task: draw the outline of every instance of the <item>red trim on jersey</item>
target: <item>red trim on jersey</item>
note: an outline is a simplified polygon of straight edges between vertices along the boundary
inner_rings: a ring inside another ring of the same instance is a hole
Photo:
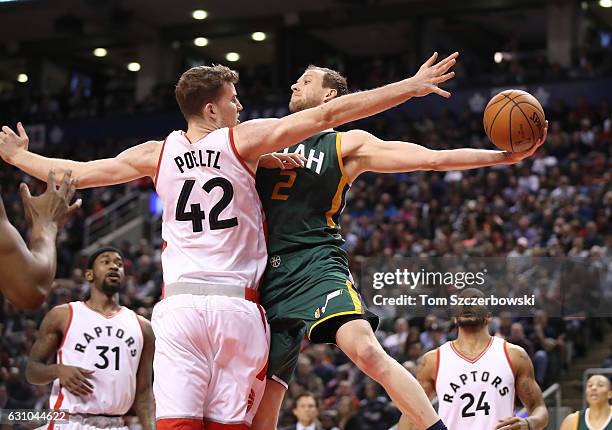
[[[269,232],[268,228],[267,219],[265,216],[265,213],[262,207],[261,211],[262,219],[262,224],[266,246],[269,242]]]
[[[254,289],[250,288],[246,288],[245,295],[245,299],[252,302],[259,304],[260,300],[260,295],[258,291]]]
[[[504,352],[508,362],[510,368],[514,377],[516,377],[516,373],[511,361],[507,348],[507,341],[504,340]]]
[[[61,350],[67,337],[68,332],[72,322],[73,317],[73,313],[72,304],[68,302],[69,310],[69,320],[67,325],[64,331],[62,340],[58,348],[58,353],[61,359]]]
[[[166,137],[163,142],[161,151],[159,156],[157,165],[156,170],[154,181],[154,187],[156,188],[162,159],[163,157],[164,150],[167,139],[167,137]]]
[[[434,379],[434,390],[437,385],[437,381],[440,365],[440,347],[436,348],[436,369]]]
[[[255,174],[250,168],[244,160],[239,154],[235,145],[233,133],[233,128],[229,128],[229,139],[231,147],[236,157],[242,165],[254,179],[256,176]]]
[[[203,420],[201,419],[175,418],[162,418],[156,420],[156,426],[157,430],[204,430],[207,428]]]
[[[120,309],[114,313],[110,315],[106,315],[102,313],[97,310],[93,309],[87,302],[83,301],[82,303],[91,310],[96,313],[106,318],[106,319],[110,319],[114,317],[124,310],[124,308],[122,307],[118,308]]]
[[[258,309],[260,313],[261,317],[265,332],[267,332],[266,324],[265,313],[261,305],[259,304],[257,304]]]
[[[181,131],[181,135],[186,138],[186,139],[189,143],[189,144],[193,145],[193,144],[186,133],[183,131]]]
[[[133,313],[136,319],[136,321],[141,333],[143,344],[143,349],[144,347],[145,340],[144,333],[144,332],[140,321],[137,314],[134,311]]]
[[[62,340],[58,348],[58,363],[61,364],[63,363],[62,356],[62,348],[64,344],[68,334],[69,329],[71,325],[73,318],[73,313],[72,304],[68,302],[69,310],[69,320],[63,334]],[[59,387],[59,391],[58,396],[55,403],[53,407],[54,410],[58,410],[61,406],[63,402],[64,397],[62,384],[60,382]],[[49,425],[48,430],[54,430],[54,420]]]
[[[250,430],[250,426],[244,423],[240,424],[225,424],[212,421],[209,419],[204,419],[205,430]]]
[[[162,244],[161,251],[162,253],[167,247],[167,242],[164,240]]]
[[[473,358],[470,358],[464,355],[454,347],[454,342],[455,341],[451,342],[451,347],[452,349],[459,357],[472,364],[476,363],[480,358],[482,358],[491,346],[493,342],[493,336],[490,336],[489,342],[480,354]]]

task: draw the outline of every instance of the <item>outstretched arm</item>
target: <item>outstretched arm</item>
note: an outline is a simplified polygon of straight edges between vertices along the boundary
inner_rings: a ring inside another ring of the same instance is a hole
[[[512,365],[515,371],[515,388],[517,395],[528,411],[530,415],[526,418],[510,417],[500,421],[496,427],[496,430],[542,430],[548,425],[548,413],[541,390],[535,380],[533,364],[524,349],[515,345],[507,344],[508,352]]]
[[[436,395],[435,386],[435,380],[437,368],[437,358],[438,350],[432,350],[424,355],[418,368],[416,377],[428,397],[431,399]],[[416,428],[406,415],[402,415],[398,424],[397,430],[414,430]]]
[[[3,159],[26,173],[44,181],[47,177],[48,173],[52,169],[59,173],[70,170],[79,184],[79,188],[85,188],[114,185],[128,182],[145,176],[154,177],[161,149],[162,143],[157,141],[149,141],[128,149],[113,158],[83,162],[44,157],[27,150],[29,139],[22,125],[18,122],[17,127],[18,134],[5,125],[0,133],[0,155]]]
[[[267,119],[248,121],[235,127],[234,134],[235,144],[240,155],[247,161],[255,161],[263,154],[273,152],[293,145],[311,136],[317,132],[376,114],[396,106],[412,98],[434,93],[448,98],[450,94],[437,86],[454,76],[454,72],[447,72],[455,64],[458,53],[453,54],[436,64],[437,52],[421,66],[416,76],[375,89],[343,96],[332,100],[319,106],[297,112],[280,119]]]
[[[41,305],[50,290],[56,269],[56,245],[55,240],[59,229],[67,216],[78,209],[81,204],[80,200],[73,205],[69,204],[75,193],[75,184],[67,173],[63,179],[58,191],[50,174],[47,189],[41,196],[32,197],[26,185],[22,183],[20,189],[26,217],[32,228],[30,236],[30,250],[26,245],[18,232],[9,222],[2,202],[0,199],[0,290],[11,303],[22,309],[33,309]]]
[[[446,171],[451,170],[464,170],[502,164],[512,164],[532,155],[546,141],[547,129],[546,124],[543,137],[529,150],[519,153],[511,153],[503,151],[464,148],[451,150],[432,150],[417,144],[398,141],[384,141],[369,133],[361,130],[354,130],[342,134],[341,146],[344,164],[350,180],[354,180],[359,174],[368,171],[388,173],[406,172],[420,170]]]

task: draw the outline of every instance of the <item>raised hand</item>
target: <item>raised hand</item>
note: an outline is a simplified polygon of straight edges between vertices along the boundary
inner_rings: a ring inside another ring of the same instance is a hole
[[[17,127],[18,135],[8,126],[3,126],[0,132],[0,157],[8,163],[12,164],[12,160],[15,155],[21,151],[27,151],[28,149],[29,139],[25,130],[21,122],[17,122]]]
[[[59,189],[56,188],[54,170],[49,171],[47,183],[47,189],[42,195],[33,197],[28,188],[23,182],[20,186],[21,195],[27,220],[32,225],[47,225],[51,223],[56,224],[58,228],[61,228],[66,220],[70,215],[81,207],[82,202],[79,198],[74,204],[69,205],[76,191],[77,181],[71,178],[71,172],[69,171],[64,174]]]
[[[438,63],[435,63],[438,57],[438,53],[434,51],[434,54],[420,67],[418,71],[410,80],[415,87],[414,92],[414,97],[422,97],[434,93],[446,98],[450,97],[451,93],[438,87],[438,85],[454,77],[455,71],[447,72],[451,67],[456,64],[456,60],[459,55],[458,52],[453,53]]]

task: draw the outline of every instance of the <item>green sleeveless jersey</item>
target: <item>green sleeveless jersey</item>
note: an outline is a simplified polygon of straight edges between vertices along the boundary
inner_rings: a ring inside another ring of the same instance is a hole
[[[576,430],[592,430],[592,428],[587,425],[586,418],[586,410],[581,410],[579,413],[578,424],[576,428]],[[609,419],[607,425],[604,426],[602,430],[612,430],[612,419]]]
[[[316,278],[325,276],[332,272],[341,273],[345,280],[348,273],[348,257],[341,247],[344,241],[340,234],[339,219],[345,204],[345,199],[349,186],[342,162],[340,147],[340,139],[341,133],[333,131],[319,133],[284,151],[292,153],[300,153],[307,159],[305,167],[288,170],[261,168],[257,170],[256,186],[266,217],[268,229],[268,247],[269,261],[262,287],[262,304],[270,299],[283,298],[275,294],[275,290],[303,288],[303,282],[315,282]]]
[[[270,169],[258,168],[256,182],[258,191],[265,213],[269,232],[268,243],[269,255],[282,254],[325,244],[340,247],[344,242],[339,232],[339,216],[344,206],[344,199],[349,186],[343,171],[342,161],[339,157],[340,133],[334,132],[321,132],[284,151],[301,154],[307,159],[305,168],[298,168],[291,170]]]

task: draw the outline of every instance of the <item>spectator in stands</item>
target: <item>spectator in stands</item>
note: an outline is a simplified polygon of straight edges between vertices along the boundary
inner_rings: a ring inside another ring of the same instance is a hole
[[[422,352],[424,353],[436,348],[446,342],[446,338],[438,321],[438,318],[434,315],[428,315],[425,320],[425,330],[420,335],[420,343],[422,348]],[[412,355],[409,351],[408,356],[409,359],[413,359],[414,353]]]
[[[321,430],[340,430],[337,425],[338,413],[336,410],[327,410],[322,412],[320,417],[321,423]]]
[[[304,392],[297,397],[294,401],[294,405],[292,411],[296,419],[296,423],[290,426],[286,427],[280,430],[323,430],[317,422],[318,416],[318,412],[317,399],[314,394],[308,392]]]
[[[382,344],[391,356],[396,357],[400,352],[406,341],[408,334],[408,322],[405,318],[401,317],[395,321],[394,328],[394,333],[386,337]]]
[[[511,313],[507,311],[504,311],[500,313],[498,320],[499,320],[499,326],[496,331],[496,335],[506,339],[510,338],[513,322]]]
[[[557,375],[562,365],[562,359],[564,350],[565,336],[560,330],[550,324],[547,313],[542,310],[537,310],[534,319],[533,333],[531,337],[534,347],[535,352],[534,357],[534,364],[536,380],[543,389],[548,386],[551,379]]]
[[[339,426],[341,430],[361,430],[361,426],[357,416],[357,409],[355,406],[352,396],[344,395],[339,398],[337,404],[338,418]]]
[[[380,387],[375,381],[367,381],[364,387],[364,398],[360,403],[357,419],[360,426],[360,430],[387,430],[397,422],[400,417],[400,413],[392,404],[387,397],[380,395]]]
[[[527,353],[533,362],[534,356],[534,350],[532,342],[525,336],[524,328],[521,323],[516,322],[511,325],[511,329],[510,334],[506,339],[510,343],[517,345],[523,348]]]
[[[322,393],[324,386],[321,378],[316,375],[313,371],[311,361],[309,357],[305,354],[301,354],[298,359],[297,369],[296,370],[295,381],[299,383],[304,386],[307,391],[313,393]]]

